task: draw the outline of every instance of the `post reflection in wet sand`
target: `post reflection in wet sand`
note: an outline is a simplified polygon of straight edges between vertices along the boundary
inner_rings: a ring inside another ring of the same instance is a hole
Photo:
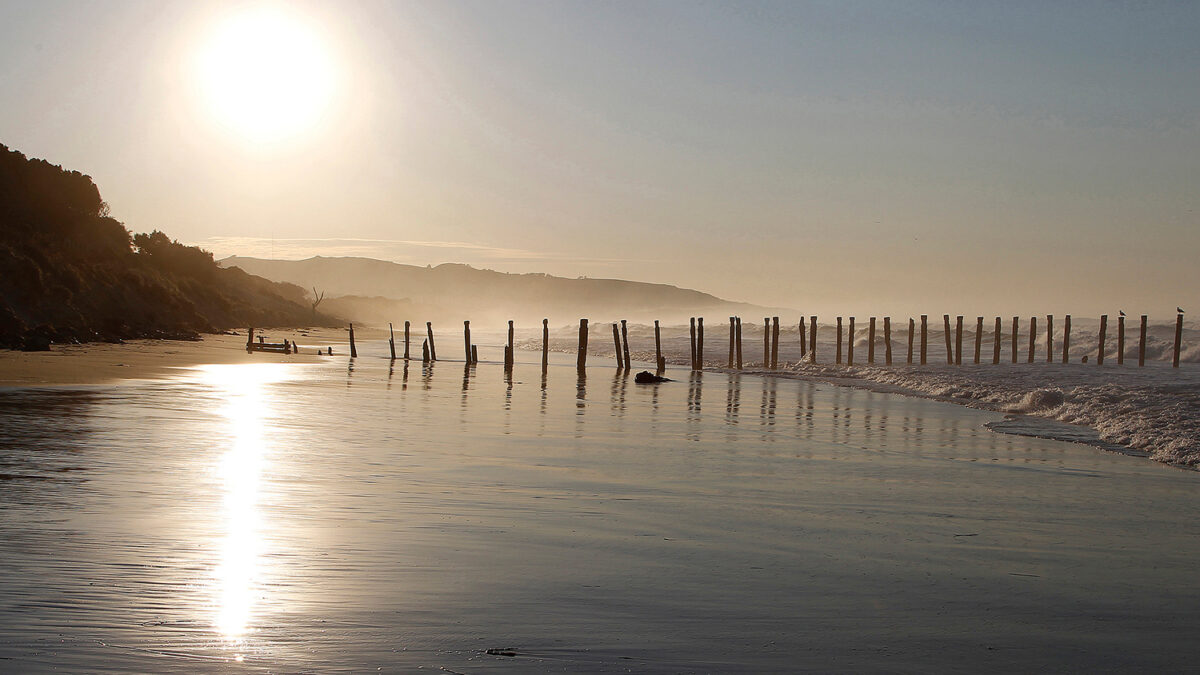
[[[265,386],[287,378],[286,366],[271,364],[256,364],[252,366],[213,365],[202,368],[202,381],[215,387],[226,404],[217,412],[226,422],[230,445],[220,458],[216,471],[224,492],[220,529],[225,533],[220,545],[220,560],[214,572],[215,629],[236,647],[243,645],[247,634],[252,631],[256,600],[265,584],[262,566],[264,525],[259,509],[261,482],[269,452],[269,435],[264,432],[265,420],[273,414]]]

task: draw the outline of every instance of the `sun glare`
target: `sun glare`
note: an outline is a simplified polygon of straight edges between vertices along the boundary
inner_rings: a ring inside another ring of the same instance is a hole
[[[205,102],[219,124],[253,142],[272,142],[294,137],[314,127],[330,107],[336,77],[329,52],[314,28],[297,16],[280,7],[265,5],[240,11],[217,25],[198,55],[198,75]]]

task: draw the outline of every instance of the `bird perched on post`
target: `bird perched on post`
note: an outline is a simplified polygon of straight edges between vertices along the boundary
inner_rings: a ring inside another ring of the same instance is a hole
[[[1177,312],[1180,314],[1184,314],[1185,312],[1181,308],[1177,307]]]
[[[1119,310],[1119,316],[1123,317],[1127,315],[1126,314],[1123,310]]]

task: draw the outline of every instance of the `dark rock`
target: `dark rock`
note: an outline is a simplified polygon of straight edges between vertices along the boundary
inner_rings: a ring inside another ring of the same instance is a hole
[[[650,383],[669,382],[673,380],[656,375],[647,371],[641,371],[635,375],[635,383],[642,384]]]

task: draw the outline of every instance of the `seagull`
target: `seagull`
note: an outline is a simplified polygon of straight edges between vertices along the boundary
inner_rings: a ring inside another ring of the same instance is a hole
[[[1185,313],[1183,312],[1185,311],[1178,307],[1177,308],[1177,312],[1181,314]]]
[[[1119,316],[1123,317],[1127,315],[1126,314],[1123,310],[1119,310]]]

